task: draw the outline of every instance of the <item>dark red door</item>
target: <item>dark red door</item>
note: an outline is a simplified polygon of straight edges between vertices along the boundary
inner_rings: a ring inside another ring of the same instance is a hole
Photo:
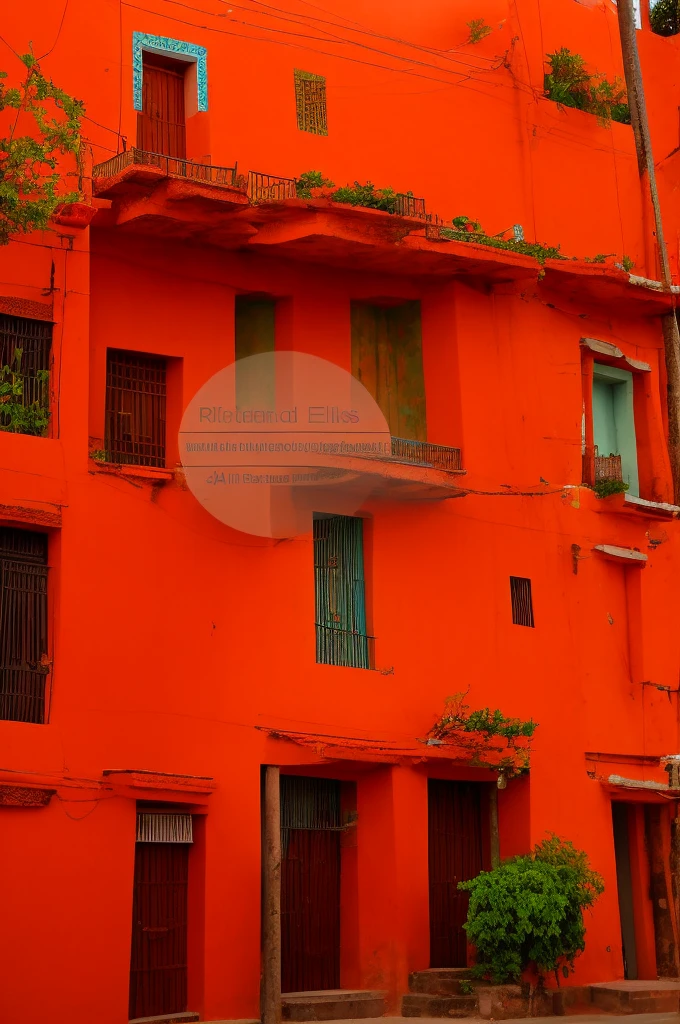
[[[340,818],[339,783],[329,780],[281,776],[282,864],[281,881],[282,971],[282,991],[291,992],[339,988],[340,912]]]
[[[176,843],[137,843],[135,855],[129,1017],[133,1018],[182,1012],[186,1010],[187,992],[187,913],[188,845]]]
[[[150,152],[180,158],[186,158],[186,145],[184,95],[184,71],[186,66],[182,62],[164,58],[158,55],[144,53],[142,91],[142,112],[138,114],[137,139],[138,148]]]
[[[462,925],[466,922],[469,896],[458,889],[458,883],[476,876],[483,868],[483,850],[481,804],[481,786],[475,783],[428,780],[429,819],[429,894],[430,916],[430,967],[467,967],[467,938]]]

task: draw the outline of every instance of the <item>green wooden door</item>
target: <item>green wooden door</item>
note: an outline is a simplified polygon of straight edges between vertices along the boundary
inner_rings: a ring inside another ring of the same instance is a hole
[[[386,419],[392,436],[424,442],[427,438],[425,392],[422,353],[422,339],[420,305],[419,301],[411,301],[395,306],[385,307],[363,302],[351,302],[352,372],[375,399]]]

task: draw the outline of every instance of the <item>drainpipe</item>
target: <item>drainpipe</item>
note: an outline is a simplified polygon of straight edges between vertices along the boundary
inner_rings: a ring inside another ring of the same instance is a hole
[[[276,766],[267,766],[265,771],[264,814],[263,939],[262,1024],[281,1024],[281,920],[280,915],[281,869],[280,792],[280,769]]]
[[[633,0],[618,0],[618,17],[629,106],[636,147],[640,177],[643,190],[648,189],[654,215],[656,242],[664,290],[670,292],[672,283],[668,253],[663,228],[651,141],[637,41]],[[674,502],[680,505],[680,335],[676,315],[674,311],[662,317],[666,374],[668,425],[668,445],[674,488]]]

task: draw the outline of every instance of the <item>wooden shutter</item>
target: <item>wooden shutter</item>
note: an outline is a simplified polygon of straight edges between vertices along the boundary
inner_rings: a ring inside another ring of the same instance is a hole
[[[106,449],[109,462],[163,467],[165,463],[166,416],[166,363],[164,359],[133,352],[109,350],[107,355],[106,418]]]
[[[363,544],[363,523],[360,518],[344,516],[315,517],[313,527],[315,566],[316,630],[317,662],[321,663],[366,668],[370,668],[370,652],[366,626],[365,590]]]
[[[375,399],[386,419],[392,436],[424,442],[427,438],[425,390],[422,354],[422,342],[420,302],[415,301],[393,306],[384,307],[362,302],[351,302],[352,372]]]
[[[45,698],[45,684],[48,671],[47,662],[47,540],[46,535],[3,527],[0,531],[0,719],[38,723],[44,722]]]
[[[138,114],[137,137],[138,148],[148,152],[182,158],[186,158],[186,141],[184,95],[184,79],[186,63],[154,54],[143,53],[142,112]]]
[[[275,393],[274,362],[271,363],[271,373],[264,376],[256,371],[253,366],[239,364],[239,361],[253,355],[274,352],[275,346],[275,301],[270,299],[252,299],[247,296],[237,296],[235,304],[235,358],[237,362],[235,370],[236,404],[238,408],[245,409],[275,410]]]

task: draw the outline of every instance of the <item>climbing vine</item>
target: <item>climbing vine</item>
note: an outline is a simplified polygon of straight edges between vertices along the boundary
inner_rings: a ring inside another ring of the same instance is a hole
[[[467,691],[447,698],[443,714],[430,729],[427,742],[431,745],[449,745],[461,748],[470,758],[472,764],[496,769],[509,776],[520,774],[529,769],[531,749],[528,743],[538,726],[534,721],[505,716],[500,709],[484,708],[473,712],[466,702]]]
[[[8,73],[0,70],[0,111],[7,109],[16,110],[8,135],[0,139],[0,244],[7,244],[13,234],[46,228],[58,205],[74,202],[81,198],[79,190],[63,191],[63,174],[57,168],[58,157],[73,154],[78,165],[80,161],[82,102],[74,99],[44,76],[35,57],[30,53],[19,57],[26,69],[25,77],[18,87],[8,88],[5,83]]]
[[[22,349],[16,349],[11,364],[6,364],[0,368],[0,430],[10,433],[18,433],[39,436],[46,436],[49,421],[49,381],[50,375],[48,370],[39,370],[30,377],[22,371]],[[39,397],[28,400],[29,385],[32,393]]]
[[[617,76],[612,82],[599,72],[590,73],[582,56],[563,47],[547,56],[546,60],[549,70],[545,75],[544,84],[546,95],[561,106],[572,107],[595,115],[603,126],[607,126],[612,120],[622,123],[630,123],[630,111],[628,106],[625,85]]]

